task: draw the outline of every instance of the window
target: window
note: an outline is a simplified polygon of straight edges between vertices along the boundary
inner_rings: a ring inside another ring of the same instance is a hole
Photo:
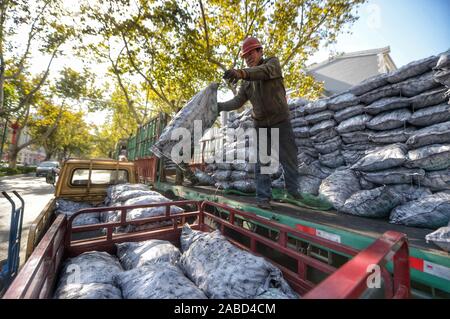
[[[128,182],[128,172],[125,170],[117,170],[93,169],[91,173],[91,185],[100,184],[100,185],[109,184],[121,183]],[[89,177],[89,169],[76,169],[72,175],[71,181],[71,185],[87,185]]]

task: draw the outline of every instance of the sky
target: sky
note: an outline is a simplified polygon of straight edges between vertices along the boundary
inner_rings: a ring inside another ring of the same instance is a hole
[[[351,26],[351,34],[342,34],[337,39],[337,43],[328,48],[323,48],[307,62],[316,63],[326,60],[330,49],[339,52],[352,52],[389,46],[391,50],[390,54],[396,66],[400,67],[410,62],[443,52],[450,49],[450,0],[370,0],[358,9],[360,19]]]
[[[307,65],[327,60],[331,51],[347,53],[390,46],[391,57],[398,68],[413,61],[435,55],[450,49],[450,0],[369,0],[358,9],[359,19],[345,30],[337,39],[336,44],[327,47],[323,47],[307,61]],[[233,97],[232,92],[219,93],[218,100],[223,101]]]

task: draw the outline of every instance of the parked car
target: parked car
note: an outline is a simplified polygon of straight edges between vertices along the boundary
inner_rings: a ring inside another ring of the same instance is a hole
[[[59,162],[55,161],[44,161],[39,164],[36,169],[36,175],[37,177],[42,176],[47,176],[47,173],[51,172],[53,169],[57,169],[61,166],[59,166]]]

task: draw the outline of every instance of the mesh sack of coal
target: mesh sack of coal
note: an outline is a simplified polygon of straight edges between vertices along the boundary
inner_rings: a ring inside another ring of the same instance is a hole
[[[310,164],[316,160],[318,158],[313,156],[308,152],[306,152],[302,150],[300,150],[297,156],[297,158],[299,165],[303,163],[306,164]]]
[[[410,118],[412,114],[410,110],[405,108],[406,109],[400,109],[392,111],[384,112],[376,116],[367,122],[366,126],[371,129],[376,130],[383,130],[381,131],[389,130],[405,126],[407,122]]]
[[[383,98],[374,102],[371,104],[364,107],[364,112],[365,112],[372,115],[376,115],[383,112],[402,108],[409,107],[410,103],[410,99],[403,97],[389,97],[387,98]]]
[[[426,235],[425,238],[427,243],[431,241],[432,242],[443,250],[449,252],[450,252],[450,222],[449,225],[444,227],[442,227],[431,233]]]
[[[340,149],[336,151],[331,153],[325,154],[319,154],[319,162],[324,166],[331,168],[337,168],[342,166],[345,164],[345,160],[341,153],[340,154]]]
[[[332,119],[334,115],[334,112],[329,110],[328,110],[308,115],[305,118],[307,125],[313,125],[323,121]]]
[[[319,189],[322,182],[322,179],[317,177],[308,175],[309,176],[301,176],[299,180],[299,191],[302,193],[311,194],[317,196],[319,193]]]
[[[389,216],[392,209],[399,205],[400,201],[396,194],[390,191],[385,185],[374,189],[358,191],[349,197],[339,211],[352,215],[373,218],[384,218]]]
[[[166,206],[160,206],[158,207],[151,207],[137,208],[131,209],[127,211],[126,218],[128,221],[133,220],[137,220],[151,217],[164,216],[166,212]],[[153,204],[167,202],[171,202],[171,200],[158,193],[157,195],[147,195],[130,199],[123,203],[125,206]],[[123,227],[123,226],[117,228],[117,232],[130,232],[142,230],[151,229],[157,228],[163,226],[171,225],[173,223],[170,221],[160,221],[158,222],[148,222],[138,225],[134,224],[130,224]],[[182,213],[185,211],[181,208],[173,205],[169,207],[170,214],[177,214]],[[116,215],[113,219],[113,221],[119,221],[119,215]]]
[[[297,294],[292,290],[284,279],[281,271],[272,264],[261,257],[256,256],[233,245],[217,230],[211,233],[203,233],[192,229],[188,225],[184,225],[180,240],[183,250],[179,265],[187,276],[204,292],[207,297],[215,299],[253,299],[267,292],[270,288],[277,289],[288,298],[298,298]]]
[[[442,85],[435,81],[434,76],[434,72],[430,71],[420,76],[403,81],[396,84],[395,85],[399,87],[401,91],[402,96],[411,97],[415,96],[421,93],[441,86]]]
[[[389,169],[381,171],[369,172],[360,172],[364,178],[368,181],[381,185],[392,184],[406,184],[415,182],[421,180],[425,175],[425,171],[422,169],[412,169],[404,168],[400,167],[400,168]]]
[[[233,189],[246,193],[254,193],[256,190],[256,184],[254,179],[246,179],[244,180],[240,180],[234,181],[230,183],[232,189]]]
[[[175,265],[181,255],[181,254],[178,248],[168,241],[155,239],[139,242],[125,242],[116,244],[117,251],[117,255],[124,269],[129,270],[146,265],[156,263],[167,262]]]
[[[105,200],[106,204],[117,201],[116,198],[123,192],[133,190],[140,190],[145,191],[149,190],[149,186],[144,184],[135,184],[126,183],[122,184],[112,185],[107,188],[107,199]]]
[[[352,169],[362,171],[376,171],[383,170],[400,166],[406,161],[406,157],[407,149],[403,144],[394,144],[383,147],[381,147],[371,151],[368,151],[364,157],[362,158],[351,167]]]
[[[181,269],[169,263],[160,263],[158,264],[150,264],[123,272],[115,277],[118,286],[121,288],[124,299],[207,299],[204,293],[191,282],[183,273]]]
[[[363,105],[359,104],[357,105],[356,105],[348,107],[336,112],[334,115],[334,119],[339,123],[347,119],[363,113]]]
[[[335,128],[329,128],[331,129],[321,131],[321,132],[311,137],[308,139],[314,143],[320,143],[333,138],[333,137],[338,136],[338,133]]]
[[[298,148],[305,147],[313,147],[314,144],[311,138],[295,138],[295,143]]]
[[[401,224],[408,226],[434,229],[445,226],[450,222],[450,194],[444,193],[436,193],[431,195],[430,195],[397,207],[392,212],[390,218],[390,223]]]
[[[199,182],[198,185],[214,185],[215,182],[211,175],[196,168],[194,169],[194,173]]]
[[[354,95],[359,96],[383,86],[389,83],[387,80],[387,74],[381,74],[369,78],[361,82],[361,83],[351,87],[348,91],[354,94]]]
[[[231,177],[231,170],[218,170],[216,171],[215,171],[213,175],[212,174],[213,179],[217,182],[229,181]]]
[[[347,133],[342,133],[341,136],[342,140],[345,144],[364,143],[370,142],[369,141],[369,136],[374,132],[369,130],[368,130],[365,130],[361,131],[355,131]]]
[[[440,104],[446,101],[448,101],[448,96],[447,98],[445,94],[446,90],[445,88],[439,88],[434,90],[421,93],[421,94],[409,98],[412,110],[415,111],[422,108],[426,107]]]
[[[369,92],[364,94],[359,97],[362,103],[366,105],[368,105],[380,99],[388,97],[401,96],[401,90],[397,84],[390,84],[392,85],[388,85],[381,87]]]
[[[322,166],[319,161],[315,160],[309,164],[305,162],[299,162],[298,171],[301,176],[312,176],[323,179],[329,176],[333,171],[334,170],[330,168],[325,166]]]
[[[344,144],[342,145],[342,149],[346,151],[369,151],[377,148],[380,147],[380,144],[373,143],[369,142],[365,143],[366,142],[358,142],[360,143]]]
[[[360,181],[359,179],[361,189],[364,190],[369,190],[373,189],[377,187],[377,185],[364,179],[363,177],[360,177]]]
[[[417,148],[428,145],[435,144],[439,144],[450,143],[450,121],[446,122],[432,125],[428,127],[423,128],[414,132],[407,140],[406,145],[411,149]]]
[[[295,138],[305,138],[310,136],[310,128],[307,126],[301,126],[293,128],[293,131]]]
[[[166,210],[166,206],[161,206],[157,207],[138,208],[127,211],[127,219],[133,219],[142,218],[156,216],[164,215]],[[171,200],[158,193],[154,195],[147,195],[135,198],[130,199],[123,204],[127,206],[132,205],[143,205],[160,203],[171,202]],[[170,208],[170,214],[176,214],[184,212],[184,211],[181,207],[171,205]]]
[[[359,103],[359,98],[357,97],[353,94],[349,92],[345,92],[331,97],[327,100],[326,99],[327,108],[330,110],[335,111],[339,111],[353,106]]]
[[[345,120],[340,123],[336,128],[340,135],[341,134],[356,131],[360,131],[365,129],[367,124],[372,118],[371,116],[366,114],[362,114]]]
[[[346,170],[338,170],[333,173],[322,181],[319,190],[319,195],[324,198],[333,205],[335,209],[341,209],[345,203],[348,198],[356,192],[360,190],[359,180],[355,173],[348,169]]]
[[[433,191],[439,191],[450,190],[450,170],[446,168],[446,170],[426,172],[425,175],[418,180],[417,179],[416,184],[424,186],[429,188]]]
[[[231,184],[231,182],[223,181],[219,182],[216,182],[214,185],[214,187],[218,190],[227,190],[232,189]]]
[[[115,289],[114,276],[124,270],[116,257],[104,252],[93,251],[84,253],[76,257],[67,259],[64,263],[62,267],[54,297],[58,299],[63,298],[81,299],[88,298],[106,298],[110,296],[120,298],[120,293]],[[79,289],[77,293],[74,285],[76,284]]]
[[[431,56],[426,58],[411,62],[405,65],[400,68],[389,73],[386,78],[389,83],[395,83],[403,81],[410,78],[415,77],[431,70],[436,64],[440,56]]]
[[[329,140],[325,141],[321,143],[314,144],[314,148],[321,154],[328,154],[336,151],[339,150],[342,143],[341,137],[337,136]]]
[[[293,128],[297,127],[306,126],[308,125],[308,121],[303,117],[298,117],[291,120],[291,124]]]
[[[402,143],[406,142],[408,139],[417,129],[410,127],[405,128],[399,128],[391,130],[381,131],[373,131],[369,134],[368,139],[369,141],[381,144]]]
[[[253,163],[242,162],[238,161],[234,161],[232,164],[232,166],[233,170],[244,171],[250,173],[254,173],[255,169],[255,164]]]
[[[306,104],[304,108],[307,114],[312,114],[324,111],[327,109],[326,99],[322,99]]]
[[[232,164],[230,163],[216,163],[217,170],[226,171],[228,171],[232,169]]]
[[[122,294],[120,289],[111,284],[95,283],[91,283],[89,284],[74,284],[60,285],[56,290],[54,296],[55,299],[122,299]]]
[[[143,196],[148,195],[152,196],[160,194],[156,192],[148,189],[146,190],[141,190],[137,189],[139,190],[129,190],[118,193],[116,193],[116,196],[110,201],[110,205],[117,203],[124,202],[132,198],[140,197]]]
[[[450,167],[450,144],[435,144],[427,146],[412,150],[409,151],[407,157],[408,159],[405,164],[406,167],[417,168],[421,168],[430,171],[442,170],[446,169]]]
[[[309,130],[310,135],[314,136],[326,130],[329,130],[335,127],[336,126],[336,122],[333,120],[325,120],[327,121],[320,122],[312,126]]]
[[[341,150],[341,153],[344,158],[345,164],[349,166],[353,165],[354,164],[360,159],[365,156],[365,151],[363,150]]]
[[[419,110],[413,113],[411,117],[408,120],[409,123],[416,126],[429,126],[435,124],[444,122],[450,120],[450,105],[447,103],[443,103],[443,104],[432,106],[425,108]]]
[[[158,140],[151,148],[152,152],[159,157],[166,157],[173,160],[172,157],[172,152],[173,146],[179,143],[179,134],[174,134],[180,129],[184,129],[190,132],[192,140],[194,137],[194,121],[197,120],[201,121],[202,129],[205,130],[211,127],[218,116],[217,99],[217,95],[218,83],[213,83],[198,93],[178,112],[166,127],[165,127]],[[195,146],[199,141],[193,141]],[[171,135],[178,135],[175,138]]]
[[[55,202],[55,214],[64,214],[68,218],[78,211],[82,209],[90,208],[94,207],[90,204],[85,202],[76,202],[59,198]],[[88,213],[84,214],[79,214],[73,221],[72,226],[81,226],[85,225],[96,224],[100,222],[100,215],[97,213]]]
[[[245,171],[232,171],[230,177],[231,181],[240,181],[242,180],[254,178],[254,173],[250,173]]]

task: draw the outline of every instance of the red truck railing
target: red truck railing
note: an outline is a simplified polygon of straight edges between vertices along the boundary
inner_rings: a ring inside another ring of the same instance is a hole
[[[51,296],[61,263],[64,258],[77,255],[86,251],[94,250],[115,253],[115,243],[156,239],[168,240],[178,246],[183,223],[190,220],[192,229],[212,231],[214,222],[221,230],[223,235],[236,245],[256,255],[262,255],[282,270],[285,277],[293,289],[306,298],[357,298],[368,288],[363,285],[368,276],[367,267],[373,264],[379,265],[384,282],[384,297],[405,298],[409,296],[408,244],[405,235],[393,232],[388,232],[378,239],[370,246],[361,252],[337,243],[313,236],[290,227],[263,218],[252,213],[240,211],[224,205],[210,202],[184,201],[144,205],[115,207],[92,208],[79,211],[68,220],[62,215],[58,216],[6,293],[4,298],[46,298]],[[338,269],[287,246],[289,237],[298,238],[355,257]],[[72,227],[72,221],[79,214],[106,212],[108,211],[120,211],[120,218],[118,222]],[[146,207],[166,207],[166,212],[164,216],[146,218],[139,220],[126,220],[126,212],[131,209]],[[131,233],[113,233],[116,227],[171,220],[173,225],[150,230],[144,230]],[[273,240],[246,229],[237,220],[242,220],[265,225],[278,232],[278,240]],[[297,267],[293,269],[288,268],[276,259],[269,258],[258,250],[262,244],[274,252],[295,260]],[[328,278],[318,285],[308,280],[306,275],[308,268],[316,269],[328,274]],[[71,240],[72,234],[102,229],[107,232],[102,236],[80,240]],[[194,211],[171,215],[170,209],[172,205],[195,207]],[[394,264],[393,278],[385,268],[385,262],[393,258]],[[216,216],[215,209],[228,212],[227,219]],[[236,240],[236,233],[243,240]]]

